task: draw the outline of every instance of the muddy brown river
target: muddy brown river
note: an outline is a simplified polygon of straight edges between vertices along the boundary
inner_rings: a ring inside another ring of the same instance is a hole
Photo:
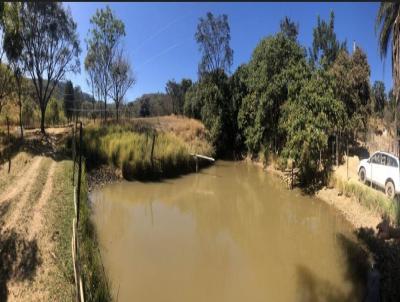
[[[198,173],[158,182],[125,182],[108,185],[90,194],[94,211],[94,219],[105,269],[112,284],[114,301],[169,302],[207,301],[211,302],[258,301],[359,301],[362,296],[362,283],[357,277],[353,265],[357,257],[353,255],[354,240],[350,226],[336,211],[321,201],[304,195],[299,191],[290,191],[284,188],[280,180],[253,165],[240,162],[217,161],[215,165]]]

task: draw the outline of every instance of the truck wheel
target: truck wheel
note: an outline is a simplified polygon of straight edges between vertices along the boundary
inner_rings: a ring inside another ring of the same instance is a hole
[[[364,167],[362,167],[361,169],[360,167],[359,174],[359,180],[363,183],[367,182],[366,181],[366,171]]]
[[[385,187],[385,191],[386,195],[390,198],[394,198],[395,194],[395,189],[394,185],[392,181],[387,181]]]

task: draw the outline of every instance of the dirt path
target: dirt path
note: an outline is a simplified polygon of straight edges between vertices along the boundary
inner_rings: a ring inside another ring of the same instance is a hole
[[[16,180],[12,182],[11,187],[7,191],[7,187],[5,191],[1,196],[0,194],[0,203],[10,200],[17,196],[22,190],[26,189],[26,186],[34,181],[34,176],[36,176],[42,157],[35,157],[32,163],[26,172],[19,176]]]
[[[53,177],[57,164],[54,160],[41,156],[36,156],[28,163],[29,167],[23,169],[27,172],[20,174],[5,188],[4,192],[0,197],[0,205],[8,205],[0,217],[2,226],[0,230],[0,260],[2,260],[0,271],[0,301],[51,301],[47,281],[49,277],[55,271],[54,246],[51,237],[45,230],[45,208],[53,189]]]
[[[53,178],[56,166],[56,162],[52,161],[45,184],[42,190],[39,200],[35,206],[33,210],[33,218],[31,222],[28,234],[29,241],[30,240],[34,239],[42,228],[43,227],[44,213],[44,208],[52,192],[53,186]]]

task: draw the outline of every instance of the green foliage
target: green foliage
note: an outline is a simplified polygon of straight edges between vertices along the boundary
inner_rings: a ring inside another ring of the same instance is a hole
[[[317,63],[325,68],[329,67],[335,60],[340,50],[346,50],[347,46],[346,41],[342,43],[339,42],[336,37],[336,33],[334,31],[334,13],[335,12],[331,11],[329,23],[324,20],[321,21],[319,15],[317,21],[317,25],[313,31],[313,40],[312,47],[310,50],[311,59],[313,60],[313,63]]]
[[[110,95],[114,102],[116,108],[116,112],[117,122],[119,119],[119,108],[123,101],[126,93],[131,87],[135,83],[135,79],[133,75],[131,65],[128,59],[124,54],[121,49],[118,54],[112,62],[111,67],[111,84]]]
[[[393,46],[392,51],[396,50],[396,53],[399,53],[398,32],[395,28],[395,23],[397,19],[398,21],[400,10],[400,4],[397,2],[381,2],[377,15],[375,25],[375,31],[378,32],[379,43],[379,49],[381,57],[382,58],[386,57],[391,41],[394,47]],[[397,41],[396,45],[393,44]],[[396,62],[392,62],[393,65]]]
[[[335,98],[332,89],[329,85],[330,79],[324,71],[319,71],[313,74],[309,81],[305,81],[298,94],[292,94],[283,109],[283,114],[281,122],[281,126],[286,134],[287,140],[282,153],[283,158],[292,159],[300,170],[300,180],[304,183],[306,183],[314,178],[318,171],[319,165],[325,163],[319,163],[320,154],[325,152],[328,146],[328,135],[333,132],[336,127],[342,127],[345,119],[345,110],[342,102]]]
[[[368,104],[370,97],[370,87],[369,85],[370,69],[365,53],[361,49],[357,47],[354,53],[350,55],[344,51],[341,51],[329,71],[329,72],[332,77],[332,84],[335,97],[341,101],[342,101],[346,109],[347,117],[349,121],[342,130],[348,130],[350,133],[365,128],[367,124],[367,120],[369,115]]]
[[[211,73],[204,73],[200,81],[189,90],[185,97],[185,104],[184,111],[188,116],[201,119],[207,130],[209,140],[216,149],[218,155],[226,154],[226,152],[231,151],[235,146],[235,138],[237,107],[234,106],[231,94],[231,84],[229,78],[221,69]]]
[[[246,65],[243,64],[238,67],[233,75],[229,79],[229,88],[231,96],[230,113],[230,126],[229,126],[233,142],[233,147],[236,151],[240,151],[244,149],[243,139],[243,133],[238,125],[238,118],[240,109],[244,98],[248,93],[248,89],[245,80],[246,80],[247,72]]]
[[[141,117],[145,117],[150,115],[150,103],[149,98],[142,98],[144,99],[140,100],[140,107],[139,114]]]
[[[64,112],[63,112],[61,103],[54,98],[51,98],[48,105],[48,109],[46,113],[46,124],[57,125],[66,121],[65,118]]]
[[[131,108],[129,110],[133,111],[135,116],[141,116],[140,112],[141,110],[141,105],[145,102],[149,104],[145,104],[143,109],[146,116],[161,116],[168,115],[172,114],[172,105],[171,98],[167,94],[161,93],[150,93],[148,94],[144,94],[132,102],[128,103],[127,107]]]
[[[252,154],[256,154],[260,149],[261,145],[272,145],[276,148],[279,144],[278,122],[280,117],[280,108],[283,102],[287,100],[289,83],[296,78],[296,74],[289,72],[295,64],[300,64],[305,65],[305,57],[304,50],[296,43],[291,40],[281,33],[276,34],[278,35],[268,37],[262,40],[254,50],[250,61],[246,67],[247,73],[245,81],[249,93],[243,98],[238,117],[239,130],[243,131],[246,146]]]
[[[63,102],[64,107],[64,111],[66,118],[67,116],[68,121],[71,121],[72,118],[74,113],[73,110],[75,106],[75,101],[74,90],[73,85],[71,81],[67,81],[64,92],[64,104]]]
[[[386,102],[386,96],[384,83],[381,81],[375,81],[372,87],[372,93],[371,98],[372,104],[372,108],[375,113],[381,116],[382,116]]]
[[[11,70],[8,65],[7,65],[0,63],[0,114],[2,110],[2,109],[6,103],[6,98],[12,94],[13,90],[13,75]]]
[[[104,118],[106,119],[107,98],[110,92],[110,88],[113,81],[113,63],[118,53],[118,48],[122,39],[125,35],[125,26],[123,22],[116,17],[110,8],[107,5],[105,9],[97,9],[95,14],[90,20],[91,28],[88,33],[87,44],[88,49],[85,61],[85,70],[88,71],[93,93],[97,92],[104,102],[104,107],[105,111]]]
[[[79,40],[76,31],[76,24],[73,20],[69,11],[64,9],[62,3],[22,2],[18,13],[19,18],[9,20],[11,23],[16,22],[21,22],[18,36],[20,36],[22,41],[21,58],[35,87],[36,100],[41,111],[41,132],[45,132],[44,126],[46,109],[55,87],[63,78],[66,73],[71,72],[75,73],[80,71],[79,56],[81,50],[79,44]]]
[[[197,26],[197,30],[195,36],[196,41],[199,45],[199,49],[202,54],[202,58],[199,67],[199,74],[210,72],[214,72],[218,70],[222,70],[225,72],[229,72],[231,66],[233,61],[233,51],[230,47],[230,29],[227,15],[220,15],[215,17],[211,12],[208,12],[205,18],[201,17]]]
[[[201,88],[199,83],[195,83],[194,85],[190,87],[185,95],[184,108],[184,115],[188,116],[188,117],[197,119],[201,119],[201,109],[203,105],[203,100],[200,95],[199,92]]]
[[[192,85],[192,81],[189,79],[182,79],[181,83],[178,83],[173,80],[169,80],[166,85],[166,90],[167,94],[171,97],[172,105],[172,110],[174,114],[183,114],[184,110],[184,107],[185,95],[188,90]]]

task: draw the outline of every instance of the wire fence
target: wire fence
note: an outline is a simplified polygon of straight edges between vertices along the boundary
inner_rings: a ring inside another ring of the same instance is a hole
[[[75,282],[76,294],[76,302],[83,302],[85,301],[82,277],[80,261],[79,260],[79,248],[78,231],[81,197],[82,169],[82,139],[83,131],[82,122],[76,122],[72,127],[72,147],[73,169],[72,177],[73,191],[73,200],[75,212],[75,216],[72,222],[72,237],[71,241],[72,255]],[[79,148],[77,148],[77,138],[79,138]],[[76,168],[78,172],[76,176]]]

